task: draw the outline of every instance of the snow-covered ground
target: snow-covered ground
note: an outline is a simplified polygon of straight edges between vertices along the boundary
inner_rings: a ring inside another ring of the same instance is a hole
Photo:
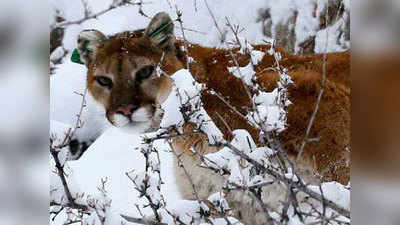
[[[112,208],[115,212],[138,216],[135,203],[145,203],[138,199],[138,193],[124,172],[135,170],[144,170],[144,157],[134,149],[140,145],[140,135],[127,134],[111,127],[105,117],[103,110],[88,96],[87,105],[82,115],[84,126],[75,133],[84,141],[101,135],[79,160],[66,162],[74,170],[75,183],[88,195],[96,195],[101,182],[101,178],[107,177],[106,189],[109,197],[113,199]],[[84,66],[70,62],[68,54],[64,63],[58,66],[55,74],[50,77],[50,120],[73,125],[81,104],[81,97],[73,92],[84,93],[86,70]],[[221,47],[218,33],[203,1],[171,0],[167,1],[154,1],[150,4],[143,5],[143,11],[151,17],[158,12],[165,11],[169,13],[172,18],[176,18],[175,7],[171,8],[169,4],[176,4],[183,13],[184,28],[196,30],[195,32],[189,30],[185,31],[186,38],[192,42],[207,46]],[[122,31],[141,29],[147,26],[149,19],[140,15],[136,6],[118,8],[94,20],[90,20],[78,25],[72,25],[66,28],[63,44],[71,53],[76,46],[76,38],[82,29],[98,29],[108,36]],[[265,0],[246,1],[238,0],[220,0],[218,1],[209,1],[210,6],[214,13],[219,24],[224,25],[226,16],[234,24],[238,24],[245,29],[240,35],[253,44],[260,43],[266,38],[262,33],[261,24],[255,22],[258,15],[259,8],[265,7]],[[162,192],[168,203],[180,198],[172,174],[172,161],[173,155],[167,151],[169,147],[161,141],[157,141],[156,146],[160,151],[162,178],[165,183],[162,187]],[[61,11],[67,20],[74,20],[83,17],[81,1],[77,0],[51,0],[53,7]],[[88,2],[94,12],[100,11],[109,5],[110,0],[89,0]],[[52,224],[60,224],[64,216],[58,216]],[[181,37],[180,30],[176,29],[175,33],[177,37]],[[142,212],[149,212],[149,207]],[[227,38],[232,38],[230,33]]]

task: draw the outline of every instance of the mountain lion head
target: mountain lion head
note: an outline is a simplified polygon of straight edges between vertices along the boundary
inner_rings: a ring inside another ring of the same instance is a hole
[[[125,130],[137,132],[148,132],[158,129],[163,113],[160,107],[161,103],[166,100],[171,89],[172,83],[168,75],[156,73],[157,66],[161,64],[161,69],[170,74],[183,67],[181,62],[176,58],[175,39],[173,32],[174,25],[168,14],[161,12],[154,16],[142,36],[127,32],[108,38],[98,30],[83,30],[78,37],[78,50],[81,60],[88,67],[87,82],[88,90],[95,100],[103,106],[106,112],[106,117],[111,124]]]

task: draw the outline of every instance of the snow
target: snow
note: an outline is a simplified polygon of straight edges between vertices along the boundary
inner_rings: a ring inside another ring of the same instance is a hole
[[[211,209],[204,203],[199,204],[197,201],[180,200],[173,202],[167,208],[170,213],[175,216],[179,215],[179,219],[186,224],[192,224],[193,220],[195,224],[211,224],[200,219],[200,207],[204,211],[208,211]],[[225,198],[224,194],[220,191],[209,196],[208,200],[212,205],[218,212],[225,212],[229,214],[230,209]],[[163,222],[170,224],[174,224],[174,221],[171,215],[165,211],[162,211]],[[223,218],[209,218],[214,225],[228,225],[227,221]],[[236,219],[232,217],[228,216],[227,220],[233,224],[241,225],[242,224]]]
[[[57,173],[55,171],[55,164],[53,158],[51,158],[50,161],[50,200],[60,204],[64,204],[68,203],[68,199],[64,191],[63,184],[62,186],[61,180]],[[76,198],[76,202],[84,201],[83,200],[83,198],[79,197],[83,193],[81,190],[79,181],[76,180],[75,177],[74,171],[70,168],[68,162],[64,164],[64,171],[66,175],[68,178],[67,180],[67,184],[70,190],[72,196]]]
[[[220,44],[218,33],[204,3],[198,0],[196,5],[193,1],[177,0],[173,1],[159,1],[143,5],[143,11],[150,16],[154,15],[158,12],[165,11],[174,19],[176,19],[175,5],[170,6],[168,2],[176,3],[178,7],[183,13],[182,18],[184,27],[195,31],[185,30],[185,36],[190,42],[199,43],[206,46],[219,46]],[[229,18],[232,24],[238,24],[246,29],[240,34],[245,37],[252,43],[262,43],[263,36],[260,23],[256,23],[258,9],[266,2],[260,0],[250,1],[245,4],[240,0],[221,0],[219,1],[209,1],[209,5],[214,13],[219,24],[225,24],[225,17]],[[79,26],[70,26],[67,31],[70,38],[63,43],[67,43],[68,48],[75,45],[76,38],[80,30],[87,29],[97,29],[108,35],[127,30],[133,30],[145,28],[149,22],[149,18],[143,17],[137,13],[137,7],[123,7],[112,11],[102,16],[97,20],[93,20],[87,21]],[[64,14],[67,19],[80,19],[83,15],[83,9],[80,0],[71,1],[67,0],[51,0],[53,8],[58,8],[63,10]],[[88,2],[93,12],[97,12],[105,8],[112,0],[95,1],[97,0],[89,0]],[[182,37],[180,29],[175,29],[176,36]],[[227,38],[233,39],[233,35],[229,34]],[[234,6],[241,6],[239,7],[226,7],[227,5]],[[152,1],[143,1],[147,3]]]
[[[253,48],[246,39],[241,38],[239,37],[241,48],[239,51],[242,54],[250,53],[250,58],[251,60],[247,66],[243,67],[233,66],[235,67],[228,67],[228,70],[231,74],[240,79],[246,84],[249,86],[253,86],[254,84],[253,80],[255,75],[254,66],[258,65],[261,61],[265,55],[265,53],[257,50],[253,50]]]
[[[296,21],[295,31],[296,35],[296,52],[298,52],[298,50],[299,44],[303,42],[309,38],[307,37],[314,35],[319,26],[319,19],[315,17],[313,17],[314,0],[297,0],[296,3],[297,8],[299,13],[297,18]],[[317,5],[321,5],[323,4],[319,4]]]
[[[189,225],[193,218],[189,215],[193,215],[198,218],[197,219],[201,216],[199,214],[200,210],[200,206],[197,201],[184,200],[181,200],[177,201],[171,201],[172,203],[169,207],[169,211],[174,215],[182,215],[178,218],[183,222]],[[168,224],[174,224],[174,220],[173,219],[167,212],[162,211],[163,213],[162,212],[163,221],[167,223]]]
[[[208,160],[204,162],[204,166],[210,167],[214,169],[220,169],[237,170],[238,163],[239,157],[235,156],[231,149],[226,146],[217,152],[204,155]],[[241,151],[247,155],[254,147],[255,149],[255,144],[252,138],[249,133],[245,130],[235,130],[231,132],[234,136],[230,144],[234,146]],[[238,173],[232,173],[234,176]],[[237,178],[231,178],[236,180]]]
[[[294,174],[293,173],[291,170],[291,168],[288,168],[288,172],[284,174],[284,176],[285,178],[290,180],[294,182],[298,182],[299,181],[298,177]]]
[[[294,7],[293,0],[269,0],[271,1],[267,1],[267,7],[272,9],[271,10],[270,12],[273,23],[279,23],[277,22],[285,23],[289,20],[295,9]]]
[[[328,182],[321,184],[322,191],[324,198],[334,202],[339,205],[345,209],[350,210],[350,190],[345,186],[344,186],[337,182]],[[310,184],[309,189],[319,194],[321,194],[321,192],[319,188],[319,186],[311,186]]]
[[[257,184],[263,182],[271,182],[271,179],[262,177],[257,175],[255,176],[250,176],[250,169],[252,168],[245,166],[248,164],[244,160],[230,149],[231,148],[225,147],[217,152],[205,155],[206,159],[202,164],[202,166],[212,168],[216,170],[221,170],[228,171],[230,174],[228,178],[228,187],[243,186],[249,186]],[[231,132],[234,136],[230,144],[236,148],[237,150],[242,152],[258,162],[266,166],[273,165],[267,158],[270,157],[274,154],[271,149],[267,147],[257,148],[254,141],[250,135],[246,130],[239,129]]]
[[[50,136],[53,140],[53,146],[56,146],[62,144],[62,143],[66,137],[67,133],[73,131],[73,129],[71,125],[59,122],[59,121],[50,120]]]
[[[105,111],[87,94],[86,99],[87,106],[83,110],[82,119],[85,125],[76,131],[76,136],[82,141],[96,140],[79,160],[65,162],[67,156],[64,149],[60,154],[61,161],[65,164],[73,195],[85,193],[85,197],[94,196],[98,199],[102,198],[98,188],[102,178],[107,177],[106,189],[108,195],[102,200],[113,199],[112,204],[106,212],[109,216],[107,224],[120,224],[116,215],[120,213],[140,217],[134,204],[144,205],[145,201],[141,199],[134,185],[124,172],[131,171],[143,171],[145,161],[142,154],[134,149],[140,146],[141,139],[139,135],[126,134],[111,126],[105,118]],[[64,134],[75,122],[83,98],[75,93],[84,93],[87,67],[69,62],[70,55],[76,46],[76,38],[82,29],[98,29],[108,36],[122,31],[141,29],[147,26],[149,19],[139,15],[136,7],[122,7],[101,16],[96,20],[90,20],[78,25],[73,25],[66,28],[63,43],[69,53],[63,63],[57,66],[55,74],[50,77],[50,134],[56,136],[59,144]],[[198,102],[200,96],[194,98],[203,89],[202,85],[196,82],[187,70],[180,70],[171,77],[174,81],[173,92],[161,107],[166,111],[161,126],[182,125],[183,117],[179,109],[182,104],[188,101],[192,107],[200,107],[199,119],[204,122],[202,128],[208,135],[211,142],[223,140],[221,133]],[[234,24],[238,24],[245,29],[239,34],[252,44],[261,44],[266,37],[262,34],[261,23],[256,23],[257,11],[267,3],[261,0],[249,1],[244,4],[241,0],[208,1],[220,25],[225,24],[225,16]],[[176,0],[176,4],[183,13],[182,20],[185,28],[196,30],[196,32],[186,30],[185,35],[188,41],[206,46],[221,47],[218,33],[205,5],[199,0],[196,5],[193,1]],[[161,193],[165,198],[169,209],[194,213],[200,211],[197,202],[181,200],[172,173],[172,154],[168,152],[169,146],[162,141],[156,141],[155,146],[160,153],[162,181],[166,183],[161,186]],[[274,123],[282,119],[282,110],[276,107],[277,89],[270,93],[263,92],[255,96],[262,117],[266,117],[272,129],[283,130],[285,123]],[[267,147],[257,148],[246,130],[234,130],[235,137],[231,143],[254,159],[267,165],[269,161],[265,156],[271,156],[275,153]],[[83,16],[81,1],[59,0],[51,0],[52,7],[60,9],[67,20],[76,20]],[[253,65],[257,65],[266,53],[251,49],[252,62],[245,67],[228,69],[234,76],[242,78],[247,84],[251,84],[254,73]],[[226,160],[233,154],[229,149],[225,148],[206,157],[229,170],[239,171],[239,160]],[[286,21],[293,10],[291,1],[276,1],[268,1],[275,6],[272,15],[274,21]],[[143,5],[143,11],[151,16],[160,11],[167,11],[174,20],[177,16],[174,7],[170,7],[167,1],[159,1],[156,3]],[[343,190],[338,185],[326,184],[323,188],[326,197],[346,207],[350,201],[347,196],[335,197],[338,192]],[[58,202],[66,201],[60,180],[54,173],[50,173],[51,189],[50,197]],[[264,181],[269,182],[265,178],[255,177],[251,179],[245,174],[234,172],[229,182],[240,184],[248,181],[250,185]],[[306,16],[298,21],[300,25],[296,31],[299,35],[313,30],[316,23]],[[94,12],[102,10],[111,0],[100,1],[90,0],[88,2]],[[304,4],[304,10],[309,10],[309,1],[296,0],[297,4]],[[317,35],[317,47],[325,37],[321,30]],[[217,194],[210,196],[210,201],[223,201]],[[213,224],[227,224],[224,219],[214,219]],[[140,208],[145,215],[152,215],[149,208]],[[50,224],[62,224],[62,215]],[[90,220],[98,220],[97,215],[87,219],[86,224],[92,224]],[[174,29],[178,39],[182,37],[180,29]],[[55,59],[62,51],[58,50],[51,56]],[[232,34],[228,33],[227,40],[235,39]],[[50,159],[50,165],[54,168],[54,161]],[[235,218],[227,218],[233,223]],[[180,219],[190,221],[189,217]],[[329,50],[336,47],[328,46]]]
[[[218,129],[205,110],[202,106],[200,93],[204,87],[204,86],[196,82],[188,70],[183,69],[176,72],[171,77],[174,82],[173,90],[172,91],[166,100],[161,106],[164,111],[164,116],[160,125],[162,127],[168,127],[173,125],[177,125],[182,128],[184,121],[184,116],[180,109],[189,107],[192,110],[197,111],[191,115],[189,121],[197,125],[201,124],[201,127],[196,127],[206,133],[211,144],[223,140],[222,132]]]
[[[102,177],[108,177],[107,188],[109,196],[113,201],[113,209],[130,214],[137,211],[133,203],[145,203],[141,200],[138,200],[138,192],[134,189],[134,185],[124,173],[134,170],[137,171],[143,171],[145,163],[143,155],[135,149],[140,146],[140,137],[135,135],[124,133],[116,128],[111,128],[102,135],[99,138],[78,161],[71,161],[70,164],[75,171],[79,171],[75,178],[80,181],[81,188],[89,193],[98,193],[97,187]],[[162,193],[169,193],[165,196],[167,200],[172,199],[179,199],[178,193],[175,186],[173,177],[170,171],[172,171],[172,155],[164,150],[169,149],[168,145],[158,140],[156,147],[159,151],[161,160],[161,173],[163,180],[166,184],[162,186]],[[148,209],[143,209],[144,213],[149,212]]]
[[[212,218],[210,222],[211,223],[202,223],[199,225],[227,225],[232,224],[239,225],[243,225],[243,223],[242,223],[236,219],[232,217],[227,217],[226,219],[224,218]]]
[[[147,172],[142,172],[136,173],[134,170],[127,175],[131,178],[137,189],[141,191],[147,189],[146,191],[146,195],[148,195],[152,200],[155,205],[161,204],[162,198],[160,191],[156,188],[159,186],[159,181],[157,177],[151,175],[149,176]],[[147,188],[145,184],[149,186]]]
[[[252,50],[250,54],[251,54],[251,58],[253,65],[258,65],[261,60],[262,60],[265,55],[265,53],[261,51],[256,50]]]
[[[256,124],[258,124],[263,121],[266,125],[267,131],[275,131],[280,132],[285,129],[286,121],[286,113],[284,109],[279,104],[280,95],[276,87],[272,92],[266,93],[268,92],[261,92],[253,97],[253,101],[256,103],[256,107],[257,111],[256,112],[252,112],[247,115],[248,120]],[[285,106],[288,106],[290,103],[290,101],[285,101]]]
[[[316,36],[315,51],[317,53],[321,53],[325,51],[325,49],[329,52],[340,52],[346,50],[336,43],[336,38],[339,36],[338,27],[342,25],[343,19],[338,20],[334,25],[322,30],[318,31],[320,23],[319,17],[314,17],[313,15],[315,10],[316,15],[323,15],[325,7],[328,3],[328,0],[268,0],[266,8],[269,8],[272,22],[272,31],[275,31],[279,25],[286,24],[291,17],[295,16],[295,12],[298,13],[294,23],[296,37],[295,52],[299,52],[300,48],[299,45],[314,35]],[[345,0],[344,5],[345,9],[350,10],[350,0]],[[327,33],[329,36],[329,44],[327,49],[325,47]],[[347,42],[343,41],[341,42],[349,44],[347,40]],[[273,32],[271,33],[275,35],[277,33]],[[275,36],[271,38],[276,38]]]
[[[342,25],[343,27],[345,22],[342,18],[336,22],[336,23],[331,26],[330,26],[325,29],[318,31],[316,34],[315,42],[316,42],[315,48],[315,52],[317,53],[332,52],[340,52],[346,50],[336,42],[337,38],[339,35],[339,30],[338,30]]]
[[[255,72],[252,64],[250,62],[247,66],[243,67],[228,67],[229,72],[231,73],[236,77],[242,80],[248,85],[252,85],[252,80],[255,74]]]
[[[271,163],[268,159],[274,155],[275,155],[274,151],[271,149],[267,147],[259,147],[255,149],[248,154],[250,158],[264,165],[270,165]]]
[[[51,61],[56,60],[62,58],[62,57],[64,53],[64,51],[62,47],[60,46],[54,50],[51,55],[50,58]]]
[[[216,206],[218,211],[221,212],[225,212],[230,210],[230,208],[225,198],[225,194],[222,192],[216,192],[218,193],[211,194],[208,198],[209,201],[215,206]]]

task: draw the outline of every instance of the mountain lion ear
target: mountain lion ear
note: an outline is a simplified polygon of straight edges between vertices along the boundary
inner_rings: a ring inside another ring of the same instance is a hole
[[[154,45],[159,47],[163,49],[167,49],[173,47],[175,42],[175,37],[173,33],[174,27],[174,26],[173,22],[169,16],[166,12],[159,12],[153,17],[145,31],[145,37],[149,38],[149,39],[153,44]]]
[[[102,41],[106,40],[106,36],[99,31],[95,30],[84,30],[78,35],[78,39],[77,41],[78,45],[77,49],[79,54],[80,59],[84,64],[88,65],[90,61],[94,60],[96,55],[97,50],[99,46]]]

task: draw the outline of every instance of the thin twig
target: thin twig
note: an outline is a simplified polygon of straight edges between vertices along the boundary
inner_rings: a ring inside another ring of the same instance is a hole
[[[83,112],[83,111],[86,106],[86,101],[87,89],[86,87],[83,94],[77,93],[75,93],[83,97],[82,98],[82,99],[79,111],[77,115],[77,119],[76,119],[74,127],[69,129],[68,130],[63,140],[59,145],[55,146],[51,146],[52,148],[57,149],[61,149],[69,145],[69,144],[71,140],[75,134],[77,130],[83,126],[83,122],[81,119]]]
[[[310,133],[310,131],[314,123],[314,121],[320,106],[322,97],[325,90],[326,82],[326,69],[327,59],[328,37],[329,33],[327,28],[325,47],[325,50],[323,54],[322,74],[321,83],[321,87],[317,100],[315,107],[309,122],[306,132],[305,137],[304,137],[295,162],[299,162],[299,160],[300,160],[306,144]],[[325,20],[327,24],[328,16],[328,14],[327,11],[325,15]],[[328,11],[328,6],[327,9]]]
[[[129,222],[141,224],[148,225],[168,225],[168,224],[160,222],[152,221],[148,221],[144,219],[140,218],[133,217],[122,214],[120,214],[121,217],[125,219],[125,220]]]
[[[133,3],[129,0],[121,0],[120,2],[116,4],[112,4],[108,7],[105,9],[93,14],[89,14],[85,13],[85,16],[82,18],[77,20],[69,21],[65,21],[58,23],[54,24],[51,28],[52,29],[59,27],[63,27],[75,24],[76,25],[82,24],[84,22],[91,19],[96,19],[101,16],[112,10],[117,8],[121,6],[130,5],[136,5],[140,6],[144,4],[148,4],[150,3],[145,3],[141,1],[137,3],[135,2]]]
[[[197,200],[200,205],[201,203],[201,201],[198,195],[198,193],[196,189],[195,185],[190,175],[184,166],[182,160],[180,159],[180,155],[178,155],[173,146],[171,142],[172,141],[168,141],[168,143],[175,157],[178,161],[178,166],[182,168],[185,174],[185,175],[190,183],[192,187],[193,193]]]
[[[175,8],[176,14],[178,18],[176,20],[179,22],[183,38],[184,45],[184,49],[186,56],[186,69],[190,71],[190,61],[189,57],[188,46],[184,31],[182,17],[182,11],[179,10],[177,5],[175,3]]]
[[[189,136],[197,134],[201,134],[203,133],[199,131],[195,131],[193,132],[189,132],[174,134],[164,136],[162,135],[150,138],[144,137],[143,140],[147,143],[154,142],[152,141],[166,139],[171,139],[176,137],[185,136]]]

